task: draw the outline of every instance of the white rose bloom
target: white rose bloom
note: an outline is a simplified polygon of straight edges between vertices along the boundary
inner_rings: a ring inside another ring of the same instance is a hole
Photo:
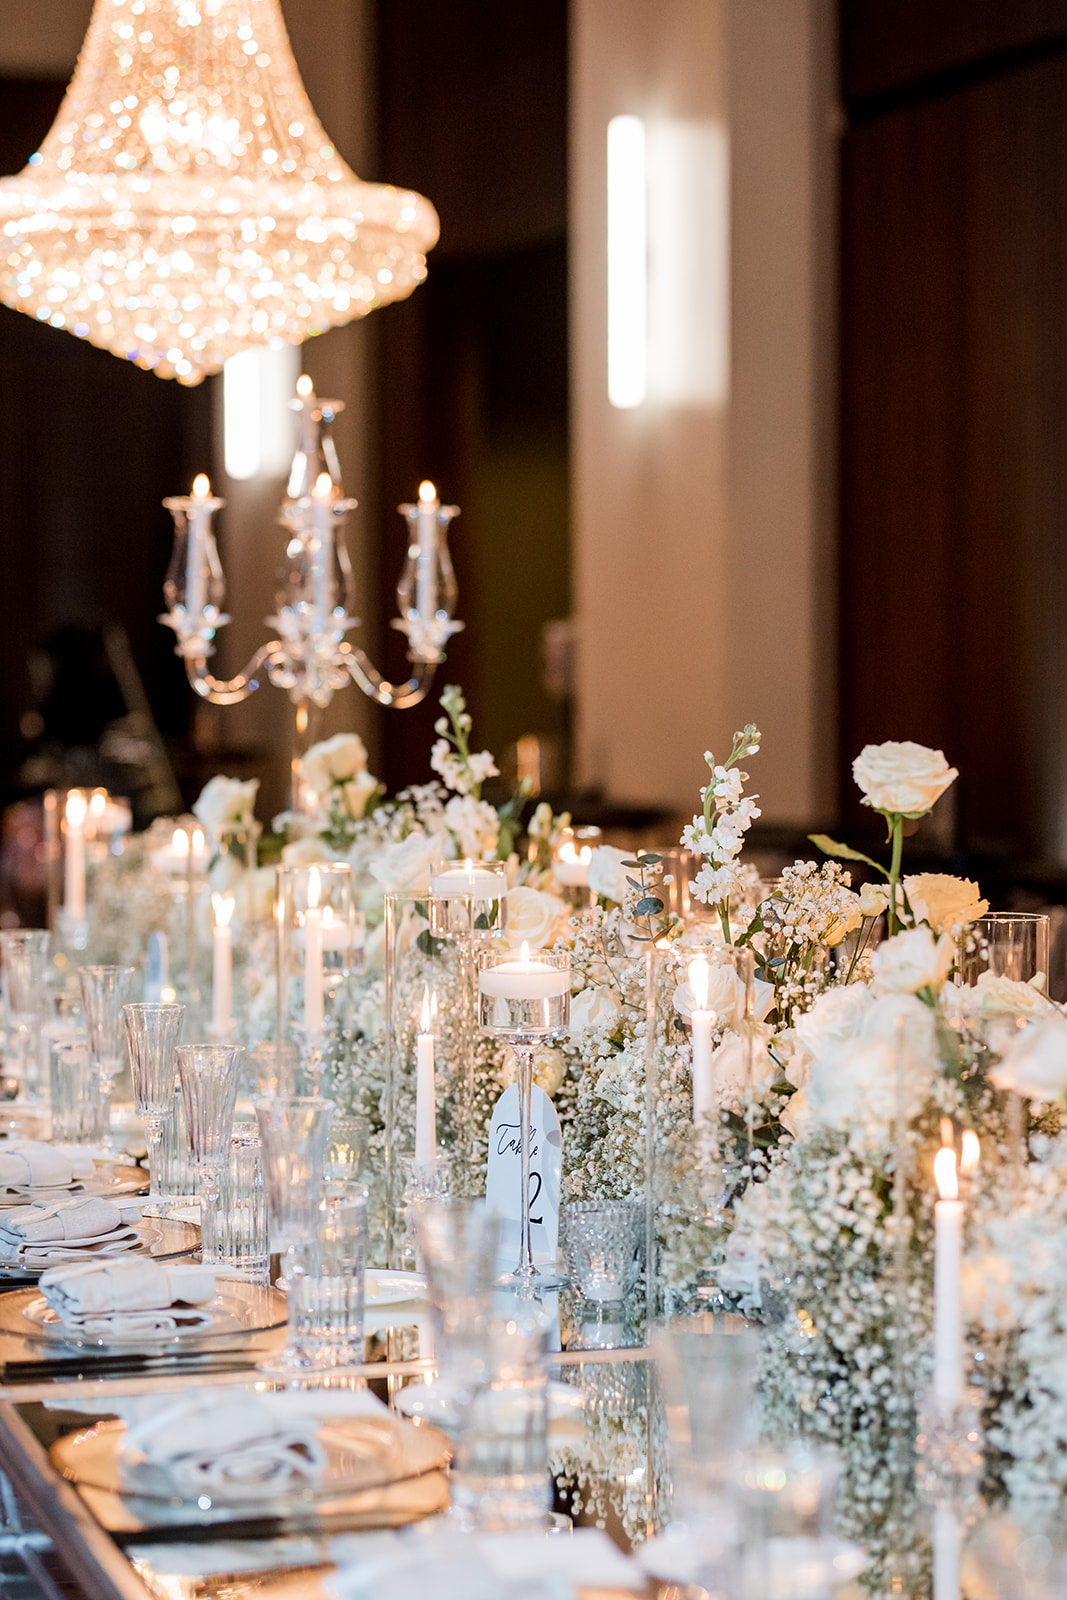
[[[747,1071],[745,1043],[739,1035],[728,1031],[719,1046],[713,1051],[711,1061],[712,1082],[715,1094],[720,1102],[734,1100],[744,1093],[768,1088],[777,1076],[777,1068],[768,1050],[766,1037],[757,1036],[752,1041],[750,1076]]]
[[[989,1077],[998,1088],[1014,1090],[1029,1099],[1052,1102],[1061,1098],[1067,1088],[1067,1021],[1059,1011],[1052,1010],[1045,1019],[1020,1031],[1005,1051],[998,1065],[990,1070]]]
[[[337,855],[317,836],[294,839],[283,847],[281,857],[283,863],[289,865],[328,863],[338,859]]]
[[[570,1034],[573,1038],[592,1028],[611,1029],[621,1015],[621,1008],[611,989],[607,985],[594,986],[582,990],[570,999]]]
[[[1052,1011],[1053,1005],[1040,986],[1044,981],[1043,975],[1025,983],[986,971],[980,974],[975,985],[960,985],[955,995],[960,1011],[967,1020],[977,1024],[1012,1018],[1039,1018]]]
[[[793,1094],[779,1112],[779,1120],[783,1128],[795,1139],[801,1137],[812,1121],[812,1113],[804,1089],[802,1088]]]
[[[907,876],[903,881],[909,904],[916,919],[926,921],[935,933],[954,931],[964,924],[974,921],[988,910],[988,902],[980,897],[978,883],[951,875],[927,873]]]
[[[562,1086],[565,1070],[565,1058],[562,1051],[556,1047],[546,1046],[534,1050],[533,1080],[551,1100]],[[517,1059],[513,1050],[509,1047],[504,1051],[498,1080],[504,1090],[517,1082]]]
[[[442,863],[442,844],[439,836],[413,832],[404,839],[388,845],[376,859],[370,863],[370,873],[386,892],[408,892],[414,894],[428,894],[431,873]]]
[[[467,795],[450,798],[444,809],[444,822],[456,841],[456,856],[475,860],[487,860],[495,857],[499,832],[499,820],[496,810],[488,803]]]
[[[517,951],[525,941],[531,952],[540,951],[553,943],[557,936],[566,932],[568,909],[562,900],[556,896],[527,886],[520,886],[507,891],[505,896],[506,918],[506,934],[509,946]]]
[[[260,780],[256,778],[244,781],[216,774],[205,786],[193,807],[194,816],[208,829],[217,830],[247,822],[252,818]]]
[[[948,974],[955,956],[954,942],[948,934],[935,941],[929,927],[920,927],[899,933],[876,948],[871,955],[872,972],[876,980],[885,988],[898,993],[913,993],[926,986],[938,991]]]
[[[600,846],[593,849],[589,863],[588,886],[593,893],[622,905],[626,892],[628,870],[621,864],[626,860],[633,859],[632,854],[610,846]]]
[[[864,1014],[862,1026],[862,1037],[868,1039],[881,1038],[895,1046],[902,1030],[905,1047],[921,1059],[932,1060],[936,1058],[936,1021],[933,1009],[910,993],[891,992],[874,1000]]]
[[[849,1123],[863,1122],[870,1117],[887,1125],[894,1112],[896,1089],[896,1062],[894,1048],[884,1038],[845,1043],[835,1051],[815,1059],[805,1093],[806,1102],[815,1122],[837,1127]]]
[[[744,1015],[745,986],[732,965],[710,965],[706,1008],[714,1012],[719,1020],[729,1026],[736,1025]],[[775,1002],[774,985],[754,978],[753,1013],[755,1021],[762,1023]],[[674,1010],[688,1022],[696,1005],[696,998],[689,980],[685,980],[676,987],[674,997]]]
[[[777,1034],[775,1042],[775,1054],[780,1063],[783,1076],[795,1089],[802,1090],[810,1075],[813,1054],[794,1027]]]
[[[378,779],[365,770],[360,772],[352,779],[344,783],[342,792],[344,805],[350,816],[357,820],[362,818],[368,801],[378,787]]]
[[[879,745],[866,745],[852,765],[856,783],[864,793],[863,803],[881,811],[916,816],[926,813],[957,777],[957,770],[949,767],[943,752],[933,750],[910,741],[888,741]]]
[[[317,794],[323,794],[335,783],[346,782],[367,771],[368,753],[362,740],[356,733],[340,733],[311,747],[304,756],[302,766],[304,780]]]
[[[869,882],[862,885],[859,894],[859,911],[864,918],[876,917],[888,909],[890,898],[890,892],[887,884]]]
[[[801,1041],[816,1059],[828,1056],[843,1043],[858,1038],[861,1034],[864,1017],[872,1002],[870,991],[865,984],[855,983],[828,989],[816,999],[811,1009],[798,1018],[795,1030]]]
[[[273,915],[276,884],[276,874],[273,866],[266,866],[243,874],[234,886],[235,916],[239,923],[246,927],[254,923],[270,921]]]

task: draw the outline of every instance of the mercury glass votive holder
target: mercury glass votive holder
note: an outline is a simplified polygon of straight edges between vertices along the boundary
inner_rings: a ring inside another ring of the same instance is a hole
[[[501,861],[447,861],[431,873],[428,912],[430,931],[434,937],[467,940],[499,936],[506,928],[507,865]]]

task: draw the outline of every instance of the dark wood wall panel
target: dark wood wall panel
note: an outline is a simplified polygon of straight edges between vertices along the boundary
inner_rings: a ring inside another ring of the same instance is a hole
[[[958,843],[975,853],[1057,855],[1064,793],[1065,580],[1067,519],[1067,56],[1053,48],[1041,59],[990,64],[975,80],[856,121],[844,136],[842,176],[842,756],[849,760],[866,741],[908,737],[942,747],[963,773],[958,796]],[[849,783],[842,802],[853,826],[862,821]]]

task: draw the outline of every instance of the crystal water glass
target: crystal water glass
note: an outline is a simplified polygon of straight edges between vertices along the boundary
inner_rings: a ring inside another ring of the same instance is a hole
[[[288,1280],[288,1345],[299,1352],[301,1365],[318,1369],[362,1364],[365,1356],[364,1327],[365,1268],[367,1241],[367,1192],[324,1198],[313,1212],[310,1236],[296,1248],[297,1269]]]
[[[27,929],[5,929],[0,932],[0,994],[8,1037],[8,1050],[5,1060],[5,1072],[17,1080],[22,1091],[36,1099],[45,1085],[41,1028],[48,992],[50,934],[47,930]]]
[[[125,1034],[122,1007],[130,996],[137,970],[131,966],[84,966],[77,970],[90,1050],[99,1076],[101,1092],[110,1095],[115,1079],[123,1070],[125,1054]]]
[[[216,1259],[215,1222],[222,1162],[230,1143],[242,1051],[236,1047],[214,1044],[196,1044],[176,1047],[178,1072],[188,1129],[190,1149],[197,1169],[201,1216],[201,1245],[203,1262],[212,1264]]]
[[[487,1370],[472,1386],[461,1411],[451,1474],[452,1500],[450,1518],[466,1530],[499,1531],[545,1527],[551,1499],[548,1469],[548,1394],[546,1365],[548,1318],[519,1314],[495,1321],[487,1341]]]
[[[267,1189],[272,1247],[285,1252],[284,1275],[290,1297],[288,1330],[287,1343],[280,1355],[263,1363],[264,1371],[300,1370],[309,1364],[297,1322],[300,1310],[299,1281],[308,1268],[307,1248],[314,1235],[315,1218],[322,1196],[325,1149],[335,1105],[331,1100],[310,1096],[285,1096],[256,1102],[255,1107],[262,1142],[264,1171]]]
[[[136,1109],[144,1122],[151,1183],[149,1202],[158,1202],[158,1158],[164,1118],[172,1105],[177,1072],[176,1051],[180,1038],[186,1009],[183,1004],[140,1002],[124,1004],[123,1009]]]
[[[108,1099],[101,1093],[98,1075],[84,1033],[67,1033],[50,1039],[49,1062],[52,1140],[66,1144],[107,1145],[109,1133]]]
[[[192,1157],[184,1105],[175,1061],[174,1084],[169,1106],[162,1119],[160,1140],[157,1153],[158,1176],[152,1175],[156,1201],[149,1214],[165,1215],[170,1210],[196,1203],[196,1172]]]
[[[256,1133],[246,1130],[234,1133],[221,1168],[216,1225],[216,1259],[228,1272],[256,1282],[267,1283],[269,1274],[269,1233],[267,1199],[263,1168],[262,1144]]]
[[[534,1264],[530,1228],[530,1138],[532,1090],[535,1052],[551,1035],[565,1033],[569,1024],[570,952],[565,950],[540,951],[532,959],[524,944],[520,957],[513,951],[480,951],[478,958],[481,1031],[512,1046],[517,1060],[520,1125],[520,1259],[512,1277],[519,1282],[547,1285],[548,1280]]]
[[[493,1297],[501,1221],[484,1200],[427,1201],[414,1209],[419,1263],[426,1275],[434,1329],[434,1358],[439,1381],[446,1389],[449,1410],[461,1404],[488,1375],[490,1364],[489,1340],[493,1322]]]

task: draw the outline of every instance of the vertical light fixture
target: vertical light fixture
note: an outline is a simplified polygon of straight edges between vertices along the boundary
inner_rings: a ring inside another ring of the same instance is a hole
[[[607,132],[608,397],[613,406],[623,409],[635,408],[645,401],[647,381],[647,251],[645,126],[641,118],[633,115],[619,115],[609,120]]]
[[[226,473],[231,480],[245,480],[260,476],[284,476],[293,452],[293,418],[289,402],[302,357],[298,346],[282,345],[277,348],[262,346],[241,352],[225,361],[223,384],[224,449]]]

